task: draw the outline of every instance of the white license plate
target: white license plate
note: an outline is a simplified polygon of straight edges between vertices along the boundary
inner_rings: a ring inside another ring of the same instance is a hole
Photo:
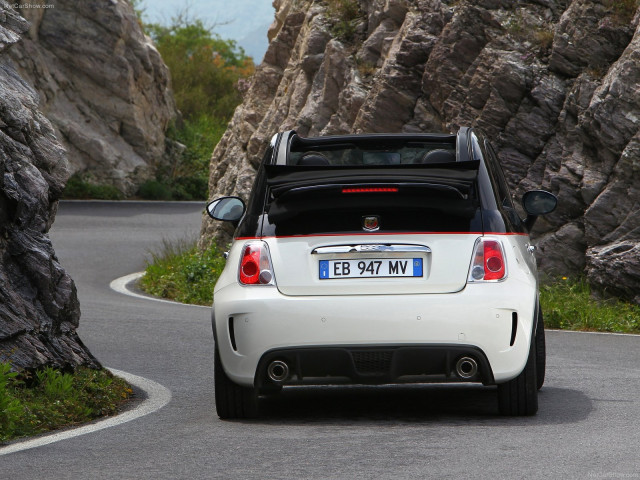
[[[423,277],[423,258],[388,258],[386,259],[365,259],[333,260],[319,260],[319,279],[368,278],[393,277]]]

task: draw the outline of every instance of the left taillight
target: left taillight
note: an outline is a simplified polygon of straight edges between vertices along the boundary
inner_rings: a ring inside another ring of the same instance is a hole
[[[472,259],[471,267],[468,278],[468,282],[499,281],[504,279],[507,275],[506,261],[502,244],[499,240],[488,238],[479,238],[476,242]]]
[[[239,282],[244,285],[275,285],[275,281],[269,251],[266,243],[259,241],[255,241],[245,244],[242,251],[239,269]]]

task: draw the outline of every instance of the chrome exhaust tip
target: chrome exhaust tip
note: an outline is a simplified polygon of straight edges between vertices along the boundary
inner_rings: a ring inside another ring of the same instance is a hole
[[[456,374],[462,379],[469,379],[474,377],[478,372],[478,364],[474,358],[465,356],[459,359],[456,364]]]
[[[269,365],[267,369],[267,374],[270,379],[275,382],[278,383],[285,381],[289,376],[289,368],[287,364],[283,361],[279,360],[273,360]]]

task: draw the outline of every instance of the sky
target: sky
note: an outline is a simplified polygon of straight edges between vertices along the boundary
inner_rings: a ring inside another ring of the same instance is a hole
[[[144,20],[148,22],[168,24],[173,16],[187,7],[190,18],[201,19],[207,26],[214,26],[213,31],[223,38],[235,40],[245,51],[249,55],[253,57],[256,64],[260,63],[268,45],[267,34],[268,27],[272,23],[275,13],[271,0],[190,0],[186,2],[182,0],[143,0],[142,5],[144,9]]]

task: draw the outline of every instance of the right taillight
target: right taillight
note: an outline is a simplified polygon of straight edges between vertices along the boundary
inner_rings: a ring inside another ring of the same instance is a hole
[[[472,262],[470,272],[468,278],[468,282],[498,281],[506,278],[507,274],[505,257],[503,248],[501,242],[495,239],[481,238],[476,241],[474,249]]]
[[[272,265],[267,245],[261,241],[255,241],[245,244],[242,251],[239,269],[239,280],[241,284],[248,285],[275,285]]]

